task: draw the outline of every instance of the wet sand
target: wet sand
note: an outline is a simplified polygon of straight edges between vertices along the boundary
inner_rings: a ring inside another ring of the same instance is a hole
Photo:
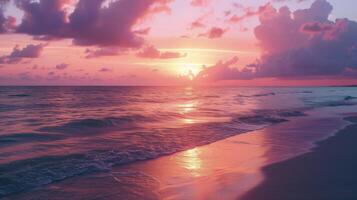
[[[305,200],[356,200],[357,198],[357,117],[348,117],[344,119],[353,123],[337,133],[336,135],[325,140],[317,143],[317,147],[314,148],[313,151],[283,162],[273,164],[263,168],[264,180],[261,184],[246,194],[243,198],[239,198],[239,200]]]
[[[116,167],[107,172],[90,174],[76,177],[17,195],[9,199],[34,199],[38,200],[47,199],[62,199],[111,200],[124,199],[129,200],[133,199],[154,200],[185,200],[189,199],[202,200],[215,200],[220,199],[229,200],[238,199],[249,191],[252,191],[248,194],[260,194],[255,191],[261,187],[260,183],[266,183],[269,178],[265,180],[266,174],[262,174],[261,168],[267,165],[285,160],[306,153],[314,146],[314,142],[330,137],[338,130],[346,126],[346,122],[339,115],[326,113],[319,111],[308,116],[295,118],[288,122],[279,124],[255,131],[239,135],[217,142],[153,160],[139,162],[129,165]],[[257,195],[256,199],[270,200],[264,197],[260,199]],[[284,199],[271,197],[275,200]]]

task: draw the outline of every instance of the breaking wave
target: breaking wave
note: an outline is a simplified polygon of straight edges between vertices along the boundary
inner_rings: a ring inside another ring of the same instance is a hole
[[[135,127],[139,123],[144,121],[148,122],[153,120],[144,116],[136,115],[132,116],[115,117],[111,117],[100,119],[84,119],[71,121],[67,123],[60,125],[56,126],[44,127],[38,130],[42,132],[55,132],[69,134],[92,134],[101,132],[105,132],[111,129],[129,129]]]
[[[288,120],[278,116],[288,111],[274,111],[273,115],[263,114],[259,114],[248,116],[235,116],[228,122],[221,123],[215,122],[204,124],[199,124],[187,127],[176,129],[166,129],[159,131],[155,130],[151,131],[137,132],[135,134],[140,140],[136,139],[136,145],[124,145],[102,150],[95,150],[83,153],[58,156],[46,156],[7,163],[0,166],[0,198],[9,195],[34,188],[71,177],[94,172],[98,172],[110,170],[114,166],[123,165],[139,161],[151,159],[207,144],[272,124],[284,122]],[[71,122],[58,126],[43,128],[42,131],[47,131],[63,133],[73,133],[84,132],[94,128],[102,131],[107,128],[120,127],[128,123],[131,124],[136,122],[135,117],[131,117],[96,119],[87,119]],[[0,142],[6,142],[10,143],[22,141],[26,141],[54,139],[61,139],[61,137],[54,138],[50,138],[40,134],[27,134],[22,134],[0,136]],[[244,124],[253,125],[250,130],[242,128]],[[129,141],[135,135],[127,135]],[[140,116],[141,120],[147,120]]]

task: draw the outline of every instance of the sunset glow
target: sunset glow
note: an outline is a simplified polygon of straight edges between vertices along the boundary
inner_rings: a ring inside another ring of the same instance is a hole
[[[357,11],[357,0],[0,0],[0,200],[227,200],[357,200]]]
[[[352,27],[339,35],[341,41],[346,39],[349,29],[352,33],[356,17],[355,13],[345,12],[347,4],[356,4],[352,1],[346,4],[336,0],[298,1],[279,1],[257,0],[246,2],[206,0],[201,2],[168,0],[132,1],[126,5],[125,0],[115,1],[103,1],[98,5],[91,5],[79,0],[71,1],[56,0],[57,4],[47,4],[42,1],[20,1],[16,3],[9,0],[2,0],[0,16],[1,33],[0,48],[0,84],[8,85],[162,85],[214,84],[259,85],[265,79],[276,79],[267,85],[283,84],[288,79],[299,85],[325,85],[328,79],[339,85],[356,83],[354,76],[356,64],[353,60],[327,67],[325,63],[317,63],[312,54],[304,56],[312,66],[308,66],[300,60],[277,61],[278,57],[288,53],[291,49],[304,48],[315,48],[314,44],[307,44],[309,36],[334,49],[333,44],[325,39],[331,36],[328,29],[319,35],[303,30],[312,27],[317,19],[303,19],[298,27],[289,27],[301,32],[291,36],[283,30],[285,25],[273,21],[279,17],[283,17],[284,12],[290,12],[289,19],[293,25],[294,16],[304,12],[316,12],[315,16],[320,15],[319,23],[329,23],[336,28],[344,26]],[[92,19],[91,23],[83,21],[86,10],[79,9],[80,4],[87,7],[82,9],[97,9],[102,15]],[[132,11],[132,15],[114,14],[117,8],[119,14],[125,6]],[[303,74],[293,67],[301,64],[307,67]],[[356,41],[350,41],[351,46],[341,46],[342,50],[352,48]],[[291,37],[296,37],[297,43],[286,44]],[[30,9],[29,5],[40,8],[36,11]],[[327,9],[318,13],[319,6]],[[351,21],[342,22],[340,18],[347,18]],[[263,28],[269,26],[276,27],[271,29]],[[227,62],[236,57],[237,61]],[[270,20],[264,20],[266,16],[270,16]],[[83,31],[76,29],[81,25]],[[274,30],[281,30],[282,35]],[[300,44],[308,45],[302,48]],[[97,23],[96,27],[91,25]]]

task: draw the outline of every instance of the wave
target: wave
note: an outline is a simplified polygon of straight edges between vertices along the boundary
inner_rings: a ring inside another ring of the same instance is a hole
[[[330,101],[321,102],[316,104],[317,107],[333,107],[346,106],[350,106],[357,105],[357,102],[352,101],[352,98],[350,97],[346,97],[342,100]]]
[[[47,141],[51,141],[61,139],[63,139],[64,138],[59,135],[50,134],[30,133],[18,133],[14,134],[10,134],[0,135],[0,147],[12,145],[16,145],[21,144],[28,142],[34,142]]]
[[[303,112],[308,109],[306,108],[298,108],[294,109],[286,109],[270,110],[264,109],[258,110],[254,110],[255,113],[259,115],[272,116],[285,118],[294,117],[300,117],[305,116],[307,115]]]
[[[102,151],[94,151],[87,154],[77,154],[62,156],[50,156],[18,161],[2,165],[0,167],[1,174],[0,175],[0,198],[28,190],[79,175],[97,172],[102,172],[110,170],[114,166],[128,164],[133,162],[156,158],[160,156],[171,154],[177,151],[185,150],[186,148],[177,145],[171,146],[175,143],[171,143],[171,145],[165,145],[142,149],[131,149],[124,151],[116,151],[112,150]]]
[[[320,107],[331,107],[346,106],[350,106],[355,105],[357,104],[352,102],[338,101],[332,101],[330,102],[324,102],[319,104]]]
[[[248,95],[238,94],[237,97],[247,97],[245,98],[259,97],[274,96],[279,95],[296,94],[311,94],[314,92],[312,91],[292,91],[290,92],[275,92],[263,93]]]
[[[349,96],[347,96],[343,99],[346,101],[353,100],[353,99],[357,99],[357,97]]]
[[[31,97],[31,95],[29,94],[14,94],[10,95],[7,96],[11,97]]]
[[[34,188],[39,186],[44,185],[67,178],[72,176],[90,172],[101,171],[101,169],[98,163],[93,163],[88,160],[82,155],[71,155],[67,156],[57,156],[36,158],[34,159],[17,161],[9,164],[0,165],[0,171],[4,172],[0,174],[0,198],[4,197],[8,195]]]
[[[306,116],[306,114],[304,112],[295,110],[286,110],[282,111],[278,111],[277,114],[278,116],[283,117],[299,117]]]
[[[94,151],[87,154],[76,154],[61,156],[48,156],[18,161],[2,165],[0,167],[1,174],[0,175],[0,198],[9,196],[35,188],[76,176],[91,173],[108,171],[114,166],[126,164],[136,161],[151,159],[158,157],[158,153],[153,150],[146,149],[144,150],[130,150],[126,152],[106,151]],[[170,153],[168,150],[166,154]]]
[[[295,117],[305,116],[304,109],[311,109],[319,107],[352,105],[356,104],[353,96],[338,96],[338,101],[312,102],[304,108],[299,108],[288,110],[271,110],[263,105],[258,107],[266,110],[248,110],[247,113],[230,114],[242,105],[237,103],[230,105],[221,100],[221,96],[214,93],[203,96],[182,98],[181,95],[174,99],[160,96],[150,100],[150,96],[140,95],[134,98],[118,98],[114,99],[106,98],[102,101],[97,99],[90,101],[84,96],[80,101],[64,100],[60,102],[45,99],[34,104],[18,105],[23,110],[54,112],[54,108],[60,109],[64,106],[71,108],[83,116],[87,109],[96,106],[99,111],[102,105],[106,109],[126,111],[127,116],[116,116],[103,118],[92,116],[82,119],[74,118],[79,115],[72,116],[71,121],[65,122],[61,121],[42,127],[44,122],[35,128],[31,127],[32,133],[19,133],[0,135],[0,146],[13,145],[31,142],[36,146],[37,142],[45,142],[47,146],[42,149],[57,148],[58,142],[51,143],[46,141],[66,139],[73,137],[91,136],[88,140],[81,140],[82,144],[91,142],[89,147],[74,149],[70,155],[53,155],[48,152],[48,156],[10,162],[0,165],[0,198],[6,196],[31,189],[75,176],[90,173],[111,170],[112,166],[124,165],[143,160],[151,159],[210,143],[273,124],[285,122]],[[185,100],[189,101],[200,97],[209,99],[210,105],[188,114],[176,113],[177,110],[170,112],[163,109],[150,116],[151,111],[144,113],[150,104],[170,101]],[[286,94],[313,93],[310,91],[299,90],[286,93],[280,91],[261,93],[263,90],[247,91],[235,91],[226,99],[237,98],[236,94],[241,93],[238,97],[262,99],[266,96],[276,96]],[[202,123],[173,126],[164,124],[167,121],[181,120],[188,117],[197,118],[202,116],[210,117],[210,119]],[[132,115],[130,108],[125,105],[133,102],[137,103],[138,108],[143,110],[143,115]],[[144,126],[145,122],[149,123],[154,122],[155,128],[150,129]],[[219,117],[227,117],[230,121],[212,121]],[[293,98],[303,96],[307,98],[315,95],[291,95]],[[0,109],[9,109],[7,105],[0,105]],[[68,100],[79,95],[75,92]],[[227,106],[232,106],[232,110],[227,110]],[[114,134],[108,132],[120,130]],[[75,138],[71,144],[77,144]],[[320,95],[316,100],[321,100]],[[228,97],[222,95],[222,99]],[[142,101],[146,104],[138,104]],[[94,134],[100,134],[97,138]],[[254,95],[243,95],[249,93]],[[18,91],[13,93],[22,93]]]
[[[116,117],[111,117],[100,119],[84,119],[71,121],[67,123],[57,126],[52,126],[40,128],[38,131],[45,132],[53,132],[69,134],[92,134],[101,132],[116,128],[117,129],[129,129],[134,127],[140,122],[146,121],[146,122],[154,120],[147,117],[139,115],[134,115],[130,116]]]
[[[223,123],[221,122],[215,122],[204,124],[200,124],[174,129],[154,130],[150,131],[138,132],[124,136],[130,141],[135,136],[136,145],[125,144],[122,146],[118,142],[113,148],[106,144],[107,150],[94,150],[86,153],[57,156],[47,156],[25,160],[16,161],[1,165],[0,170],[0,198],[48,184],[75,176],[96,172],[100,172],[109,170],[114,166],[129,164],[134,162],[151,159],[189,149],[198,146],[204,145],[236,135],[260,128],[268,125],[287,121],[287,119],[277,117],[277,113],[288,112],[286,111],[275,112],[271,115],[267,114],[259,114],[248,116],[234,116],[231,121]],[[86,119],[67,123],[61,126],[46,128],[45,130],[57,131],[61,132],[76,131],[92,128],[120,127],[124,123],[131,123],[137,120],[137,117],[131,117],[96,119]],[[8,136],[1,139],[6,140],[24,140],[37,138],[39,140],[44,139],[43,135],[29,134],[20,134],[12,137]],[[260,125],[252,129],[243,129],[241,124]]]
[[[8,105],[4,104],[0,104],[0,112],[5,112],[12,111],[16,110],[20,108],[20,106]]]
[[[240,97],[258,97],[273,96],[281,94],[311,94],[314,92],[310,91],[294,91],[292,92],[276,92],[264,93],[258,94],[248,95],[244,95],[240,94],[236,96]]]
[[[271,116],[263,115],[254,115],[250,116],[246,116],[238,117],[236,120],[242,123],[254,125],[255,125],[274,124],[288,121],[287,119],[279,118]]]
[[[296,91],[282,92],[278,92],[278,94],[312,94],[313,92],[314,91],[310,91],[306,90],[308,91]]]
[[[357,98],[357,97],[351,96],[347,95],[349,96],[339,96],[335,98],[334,99],[321,101],[321,99],[319,98],[302,98],[302,99],[305,103],[309,109],[327,107],[331,107],[348,106],[352,106],[357,105],[357,101],[355,101]],[[326,98],[325,96],[324,98]]]
[[[234,119],[235,122],[238,122],[251,125],[264,125],[275,124],[285,122],[290,120],[287,118],[294,117],[299,117],[306,116],[306,114],[301,109],[299,110],[257,110],[253,111],[257,114],[239,116]]]
[[[274,96],[277,94],[273,92],[271,93],[264,93],[260,94],[246,95],[239,94],[236,96],[241,97],[261,97],[270,96]]]

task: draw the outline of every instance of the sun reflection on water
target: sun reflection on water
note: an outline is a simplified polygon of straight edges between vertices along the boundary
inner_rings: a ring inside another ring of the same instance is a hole
[[[203,163],[200,157],[200,150],[197,148],[193,148],[195,149],[188,150],[184,152],[182,157],[181,158],[181,162],[183,167],[188,170],[190,171],[191,175],[196,177],[202,175],[201,168],[202,170],[202,165]]]
[[[183,103],[181,103],[177,105],[179,113],[185,116],[182,120],[184,124],[192,124],[197,123],[197,120],[193,119],[190,116],[190,114],[194,113],[198,108],[198,106],[199,102],[190,100]],[[189,87],[187,88],[185,88],[185,92],[184,93],[187,98],[189,98],[193,96],[193,89]]]
[[[186,103],[178,105],[180,110],[180,113],[183,114],[189,113],[195,111],[197,107],[197,103],[195,102],[188,102],[190,103]]]

